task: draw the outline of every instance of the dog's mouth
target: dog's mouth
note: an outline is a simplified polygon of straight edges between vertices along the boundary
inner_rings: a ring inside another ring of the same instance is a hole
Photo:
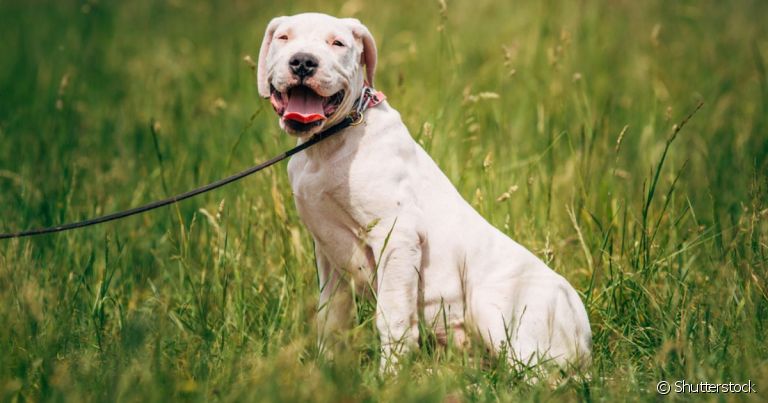
[[[275,87],[271,85],[271,92],[270,101],[277,114],[281,117],[286,124],[296,131],[306,131],[321,124],[337,110],[344,98],[344,93],[343,89],[328,97],[323,97],[309,87],[302,85],[298,85],[289,88],[283,92],[277,91]]]

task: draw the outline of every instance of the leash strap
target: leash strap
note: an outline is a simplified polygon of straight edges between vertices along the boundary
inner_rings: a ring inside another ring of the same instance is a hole
[[[56,226],[9,233],[0,233],[0,239],[20,238],[66,231],[95,225],[136,215],[178,202],[216,189],[251,175],[275,164],[324,140],[329,137],[348,127],[362,123],[365,110],[370,106],[371,97],[376,96],[372,88],[366,86],[361,96],[356,102],[352,112],[339,123],[315,135],[307,141],[270,159],[248,169],[231,176],[181,194],[133,208],[86,220]],[[375,105],[381,102],[381,98]]]

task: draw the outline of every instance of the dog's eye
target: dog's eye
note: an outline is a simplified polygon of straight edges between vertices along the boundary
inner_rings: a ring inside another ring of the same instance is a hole
[[[288,40],[288,35],[284,34],[277,37],[278,40],[284,40],[282,41]]]
[[[338,40],[334,40],[332,44],[333,46],[344,47],[345,47],[344,43]]]

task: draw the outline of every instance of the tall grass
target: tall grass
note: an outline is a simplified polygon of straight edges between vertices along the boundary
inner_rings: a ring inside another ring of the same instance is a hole
[[[372,29],[380,48],[377,82],[410,129],[465,196],[493,224],[536,253],[580,291],[592,322],[594,354],[589,381],[571,381],[559,386],[527,385],[513,368],[478,351],[468,353],[435,347],[428,337],[395,377],[378,374],[378,346],[370,301],[359,300],[357,326],[349,332],[348,350],[330,362],[318,356],[313,325],[318,291],[311,243],[294,209],[284,167],[278,167],[211,194],[156,212],[91,229],[0,243],[0,397],[4,400],[223,400],[401,400],[405,401],[518,400],[652,400],[657,380],[756,382],[759,400],[768,386],[768,233],[768,36],[761,16],[768,15],[765,2],[557,1],[504,3],[489,0],[434,2],[293,1],[275,2],[80,2],[67,0],[40,4],[0,2],[0,232],[66,222],[133,206],[212,181],[292,146],[292,140],[280,132],[268,103],[257,97],[252,70],[243,58],[257,53],[264,27],[272,16],[311,10],[358,17]],[[701,101],[705,105],[677,131]]]

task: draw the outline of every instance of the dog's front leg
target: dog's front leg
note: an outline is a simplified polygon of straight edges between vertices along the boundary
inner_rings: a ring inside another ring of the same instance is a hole
[[[395,369],[399,355],[418,345],[419,332],[418,327],[418,290],[421,259],[421,246],[420,237],[414,228],[398,228],[399,222],[389,231],[380,231],[369,244],[375,256],[377,265],[376,279],[377,293],[376,323],[380,336],[382,352],[381,363],[381,370],[386,371]]]
[[[333,267],[317,243],[315,241],[315,249],[320,290],[318,310],[316,319],[318,331],[318,347],[321,353],[331,358],[336,348],[340,338],[338,332],[349,329],[351,319],[352,297],[349,281],[343,274]]]

